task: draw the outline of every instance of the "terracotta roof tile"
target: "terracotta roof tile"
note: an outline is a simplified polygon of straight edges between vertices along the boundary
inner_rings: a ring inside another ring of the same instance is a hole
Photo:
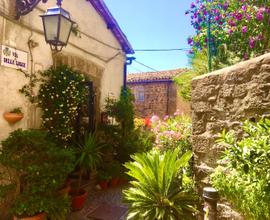
[[[162,81],[171,81],[175,76],[179,74],[187,71],[189,69],[176,69],[174,70],[170,70],[155,72],[151,72],[135,73],[131,73],[127,75],[127,83],[143,82]]]

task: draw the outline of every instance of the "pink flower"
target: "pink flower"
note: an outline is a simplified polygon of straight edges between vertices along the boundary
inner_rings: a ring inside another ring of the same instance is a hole
[[[256,38],[257,41],[259,41],[263,40],[263,35],[261,34],[259,34]]]
[[[245,53],[243,57],[245,59],[243,60],[248,60],[248,58],[249,58],[247,53]]]
[[[229,25],[233,27],[234,26],[236,26],[235,22],[233,20],[229,20],[228,23]]]
[[[251,37],[249,41],[249,44],[250,48],[254,48],[255,46],[255,39]]]
[[[248,29],[247,26],[243,26],[242,29],[242,33],[246,33]]]
[[[152,122],[150,123],[155,123],[159,121],[160,120],[158,116],[157,115],[153,115],[150,120]]]
[[[169,119],[169,117],[170,116],[166,115],[163,120],[165,121]]]
[[[178,108],[177,110],[174,114],[174,116],[177,116],[181,114]]]
[[[235,19],[239,20],[238,21],[242,20],[243,16],[241,13],[238,13],[234,14]]]
[[[258,21],[262,21],[264,18],[263,14],[261,14],[263,13],[259,11],[256,16],[256,17]]]
[[[250,15],[246,15],[247,22],[248,21],[250,21],[251,20],[251,16]]]
[[[242,8],[242,9],[245,13],[247,9],[247,5],[243,5]]]

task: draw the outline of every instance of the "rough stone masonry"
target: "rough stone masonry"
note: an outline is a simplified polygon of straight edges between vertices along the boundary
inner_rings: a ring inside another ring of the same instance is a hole
[[[209,175],[215,166],[223,150],[215,142],[218,135],[223,129],[232,129],[237,130],[243,121],[248,119],[253,120],[257,120],[263,115],[270,115],[270,53],[241,63],[236,65],[223,69],[195,78],[192,82],[192,109],[193,131],[193,148],[195,156],[195,171],[196,179],[200,189],[204,186],[209,185]]]

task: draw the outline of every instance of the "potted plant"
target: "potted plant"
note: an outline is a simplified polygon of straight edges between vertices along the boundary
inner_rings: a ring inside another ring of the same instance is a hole
[[[72,206],[73,210],[79,210],[83,208],[85,202],[87,197],[87,193],[86,190],[82,189],[81,184],[82,186],[82,177],[84,172],[96,170],[97,166],[101,163],[102,159],[102,155],[100,151],[103,146],[103,144],[99,143],[97,139],[96,134],[89,133],[89,134],[84,135],[83,141],[78,143],[77,146],[77,157],[78,157],[76,165],[79,167],[79,177],[78,181],[77,186],[76,188],[71,190],[70,194],[72,197]]]
[[[13,187],[17,192],[14,200],[11,205],[11,210],[15,220],[41,220],[46,218],[46,216],[52,219],[57,219],[53,217],[55,213],[67,214],[70,206],[68,197],[61,196],[57,191],[66,178],[68,173],[74,168],[74,153],[68,149],[61,148],[50,139],[47,132],[36,130],[23,130],[19,129],[11,133],[9,137],[6,140],[2,141],[2,147],[0,151],[0,163],[7,168],[13,170],[17,176],[16,181],[4,182],[0,180],[6,187],[9,185]]]
[[[20,107],[16,108],[14,108],[14,109],[8,112],[5,112],[3,116],[7,122],[8,121],[10,123],[15,123],[21,120],[24,116]]]
[[[102,189],[107,189],[109,185],[109,181],[110,181],[112,177],[111,176],[108,172],[104,170],[100,170],[98,173],[99,185],[101,188]]]
[[[114,160],[113,162],[106,165],[106,168],[109,173],[111,177],[109,185],[113,187],[118,186],[120,182],[121,171],[122,169],[121,165],[118,161]]]

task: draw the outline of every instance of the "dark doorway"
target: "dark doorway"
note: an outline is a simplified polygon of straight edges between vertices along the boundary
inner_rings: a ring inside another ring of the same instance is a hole
[[[82,84],[85,86],[86,92],[87,93],[86,96],[85,103],[81,104],[78,109],[78,116],[77,118],[75,128],[76,126],[76,135],[78,138],[85,134],[86,133],[91,133],[95,131],[95,95],[93,87],[93,82],[89,81],[85,82]]]

